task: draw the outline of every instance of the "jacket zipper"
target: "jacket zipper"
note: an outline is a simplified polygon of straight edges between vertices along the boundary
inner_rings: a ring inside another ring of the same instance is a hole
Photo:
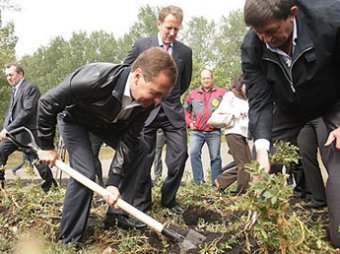
[[[293,85],[293,82],[291,78],[286,74],[285,70],[280,63],[272,59],[268,58],[263,58],[263,60],[267,60],[268,61],[276,64],[280,67],[284,74],[286,78],[290,85],[292,92],[295,93],[296,91]],[[296,62],[303,54],[313,48],[311,47],[309,47],[300,52],[300,53],[295,59],[292,63],[291,67],[289,68],[290,70],[290,75],[292,78],[292,71],[293,67]]]

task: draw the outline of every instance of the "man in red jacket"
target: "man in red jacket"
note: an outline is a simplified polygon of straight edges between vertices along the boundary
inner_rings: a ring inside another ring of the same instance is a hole
[[[220,154],[221,136],[221,130],[212,127],[207,124],[207,122],[212,113],[219,105],[226,90],[219,87],[213,83],[213,74],[211,70],[205,69],[201,72],[201,86],[190,92],[185,101],[184,105],[186,121],[187,126],[191,129],[190,152],[189,151],[193,175],[193,179],[196,184],[204,183],[204,176],[201,158],[201,151],[204,143],[207,143],[209,151],[211,163],[211,177],[212,185],[215,185],[214,180],[221,172],[221,158]]]

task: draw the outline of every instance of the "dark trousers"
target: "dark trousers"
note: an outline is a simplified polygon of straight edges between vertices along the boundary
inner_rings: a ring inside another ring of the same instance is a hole
[[[322,202],[326,203],[326,197],[325,188],[317,156],[319,147],[319,149],[323,159],[327,153],[327,149],[324,145],[327,139],[327,129],[324,122],[321,117],[308,122],[301,130],[297,139],[297,143],[299,148],[299,152],[301,157],[302,169],[305,185],[305,189],[306,193],[310,193],[313,200]]]
[[[226,137],[227,143],[229,148],[229,152],[232,156],[236,165],[236,167],[226,171],[221,174],[216,178],[219,184],[219,189],[224,189],[228,187],[237,180],[237,186],[236,193],[242,193],[248,186],[250,174],[244,170],[244,165],[252,160],[251,152],[246,138],[240,135],[234,134],[227,134]]]
[[[340,150],[336,149],[334,142],[327,150],[326,154],[322,154],[324,163],[329,175],[326,187],[326,192],[330,223],[330,236],[332,244],[336,247],[340,247],[340,231],[338,230],[340,226],[340,200],[339,196],[340,190],[340,172],[339,168],[340,162]],[[291,114],[286,114],[276,109],[274,116],[273,123],[273,140],[279,140],[296,141],[299,132],[306,123],[313,119],[304,119],[300,116],[294,116]],[[327,127],[328,133],[340,126],[340,100],[333,107],[329,109],[327,114],[323,115],[323,118]]]
[[[92,151],[95,159],[96,170],[96,174],[99,185],[104,186],[103,176],[102,169],[102,165],[100,160],[99,157],[100,150],[102,145],[103,145],[103,141],[101,139],[94,135],[90,133],[89,136],[91,144]]]
[[[180,185],[185,166],[186,161],[188,157],[187,150],[187,134],[185,124],[180,128],[176,128],[172,125],[163,111],[161,110],[154,121],[148,126],[143,129],[142,134],[149,147],[148,155],[144,158],[146,163],[140,164],[145,167],[143,169],[139,164],[137,171],[143,171],[139,186],[139,190],[134,202],[134,206],[140,210],[145,211],[151,208],[152,199],[151,194],[152,183],[151,178],[151,169],[154,158],[157,130],[160,128],[162,129],[166,138],[166,155],[165,162],[167,166],[168,172],[167,176],[164,181],[161,190],[161,204],[165,207],[171,207],[176,205],[176,195]]]
[[[154,168],[155,180],[160,180],[162,176],[163,168],[162,164],[163,164],[162,160],[162,156],[163,146],[165,145],[166,141],[164,134],[161,128],[157,130],[156,139],[156,144],[155,151],[154,162],[153,164]]]
[[[79,183],[74,179],[70,179],[67,187],[61,220],[59,239],[64,243],[73,242],[80,242],[84,235],[90,210],[93,193],[91,190]],[[70,166],[80,173],[93,181],[95,180],[96,172],[96,165],[97,157],[94,156],[90,140],[89,131],[82,126],[78,124],[71,119],[65,118],[65,114],[58,114],[58,123],[61,134],[70,158]],[[109,146],[115,149],[120,140],[124,131],[114,125],[110,125],[110,127],[93,130],[98,137]],[[135,191],[133,188],[126,191],[126,187],[137,186],[136,182],[140,177],[137,172],[132,171],[132,167],[128,167],[125,176],[122,180],[122,184],[125,188],[119,190],[125,194],[121,196],[126,202],[132,203],[132,199],[135,195]],[[141,146],[136,150],[136,154],[143,154],[143,151],[147,150],[143,142],[139,142]],[[130,185],[123,184],[127,179]]]
[[[57,187],[57,184],[53,177],[51,170],[48,166],[41,163],[40,162],[36,163],[35,162],[39,161],[37,155],[37,154],[27,151],[22,151],[26,154],[30,164],[35,166],[40,176],[44,181],[41,187],[45,192],[48,192],[52,185]],[[18,147],[9,140],[5,140],[0,142],[0,166],[5,166],[7,163],[8,158],[14,151],[18,150]],[[5,172],[4,170],[0,170],[0,181],[2,182],[2,186],[5,179]]]

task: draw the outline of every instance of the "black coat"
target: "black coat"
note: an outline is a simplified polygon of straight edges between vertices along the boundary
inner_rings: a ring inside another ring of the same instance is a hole
[[[172,56],[176,64],[178,71],[178,77],[177,81],[175,85],[169,94],[162,100],[161,104],[157,105],[150,115],[145,124],[147,126],[153,122],[159,111],[160,107],[162,107],[164,111],[172,125],[176,127],[176,128],[185,127],[185,123],[184,110],[182,104],[180,100],[181,95],[187,90],[190,84],[192,75],[192,51],[189,47],[178,41],[174,41],[173,46],[173,51]],[[135,59],[143,52],[148,49],[152,47],[159,47],[158,36],[154,36],[150,37],[143,38],[135,42],[132,48],[129,52],[124,61],[124,63],[128,64],[132,64]]]
[[[130,67],[123,65],[116,65],[109,63],[93,63],[82,66],[78,69],[57,86],[49,91],[40,98],[38,110],[38,133],[41,143],[42,149],[46,150],[54,148],[53,142],[57,120],[57,114],[63,111],[74,121],[85,127],[88,131],[100,136],[100,128],[113,128],[112,135],[118,136],[120,141],[115,148],[116,153],[110,169],[114,174],[123,175],[126,168],[130,164],[137,146],[139,135],[145,120],[149,114],[153,106],[147,108],[135,107],[130,115],[127,119],[113,123],[113,121],[121,110],[124,90],[130,71]]]
[[[299,9],[296,17],[297,31],[297,39],[293,57],[291,72],[285,69],[277,54],[267,49],[265,43],[261,42],[253,31],[249,30],[245,38],[241,49],[242,55],[242,67],[245,74],[250,110],[249,109],[250,130],[255,140],[262,138],[270,140],[271,134],[273,103],[283,111],[292,114],[308,119],[312,119],[321,115],[340,98],[340,2],[336,0],[295,0]]]
[[[31,130],[35,136],[37,127],[36,124],[37,109],[38,101],[40,97],[40,93],[38,88],[33,84],[25,80],[24,79],[17,91],[15,97],[13,107],[9,107],[11,103],[9,101],[9,106],[6,117],[4,123],[4,128],[9,132],[15,129],[23,126]],[[15,136],[15,138],[21,143],[26,144],[31,141],[27,135],[27,134],[22,133]],[[10,116],[12,116],[12,121],[10,121]]]

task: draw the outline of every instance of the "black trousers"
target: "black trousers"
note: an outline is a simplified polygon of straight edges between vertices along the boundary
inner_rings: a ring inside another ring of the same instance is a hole
[[[303,176],[304,176],[305,188],[306,192],[310,193],[313,200],[326,203],[326,198],[325,187],[322,176],[317,156],[319,147],[319,149],[323,159],[327,153],[328,148],[324,146],[327,139],[327,129],[324,122],[322,118],[318,118],[308,122],[301,130],[297,139],[297,143],[299,148],[299,152],[301,157]]]
[[[157,131],[160,127],[163,131],[166,139],[166,153],[165,162],[167,166],[168,172],[167,176],[164,181],[161,190],[161,205],[165,207],[171,207],[176,205],[176,195],[180,185],[184,170],[186,161],[188,157],[187,148],[187,134],[185,125],[183,122],[183,127],[179,128],[175,128],[170,122],[165,113],[161,110],[153,122],[148,126],[143,129],[142,134],[146,143],[147,143],[149,148],[148,155],[144,157],[144,163],[140,164],[135,170],[138,171],[142,171],[138,192],[134,200],[133,205],[140,210],[145,211],[151,208],[152,199],[152,195],[151,191],[152,187],[151,173],[151,169],[155,154],[156,137]]]
[[[73,179],[70,179],[67,187],[61,220],[59,238],[63,243],[74,242],[81,242],[85,232],[92,201],[93,192],[89,189]],[[58,115],[58,123],[61,134],[70,158],[70,166],[94,182],[96,175],[96,166],[97,158],[93,152],[90,139],[89,130],[70,119],[62,113]],[[137,172],[133,170],[133,165],[126,171],[121,183],[122,187],[119,187],[123,199],[131,204],[137,190],[137,182],[140,177]],[[114,125],[110,125],[110,127],[93,130],[95,135],[99,137],[102,141],[113,148],[116,148],[124,131]],[[139,142],[139,146],[136,151],[136,154],[141,154],[141,159],[145,156],[148,149],[143,142]],[[133,163],[140,163],[136,160],[133,160]],[[125,184],[126,180],[129,184]]]
[[[38,158],[37,154],[30,152],[25,150],[24,153],[26,154],[30,164],[35,166],[40,176],[44,181],[42,185],[41,184],[42,189],[46,192],[48,192],[52,185],[55,186],[57,185],[50,168],[46,165],[43,164],[39,162],[38,164],[34,164],[38,159]],[[9,140],[4,140],[0,142],[0,166],[5,166],[10,155],[17,150],[19,150],[19,148]],[[5,172],[4,170],[0,170],[0,181],[2,182],[2,186],[5,179]]]
[[[340,150],[336,149],[334,142],[330,147],[328,147],[326,152],[321,154],[324,163],[329,175],[326,186],[326,192],[330,223],[330,233],[331,243],[336,247],[340,247],[340,233],[339,229],[340,225],[340,200],[339,196],[340,190]],[[299,132],[306,123],[313,119],[306,119],[281,112],[280,110],[276,109],[273,121],[273,140],[286,140],[295,143]],[[340,126],[340,100],[335,105],[328,110],[328,113],[322,116],[327,128],[328,133]]]

